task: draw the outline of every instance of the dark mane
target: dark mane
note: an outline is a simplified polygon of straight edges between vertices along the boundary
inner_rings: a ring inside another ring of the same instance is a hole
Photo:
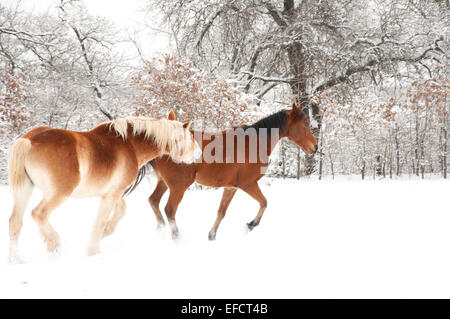
[[[273,128],[277,128],[281,131],[283,130],[286,124],[287,118],[286,112],[287,111],[283,110],[268,116],[262,119],[251,125],[244,125],[243,128],[245,129],[250,128],[254,128],[258,131],[261,128],[267,128],[268,131]]]

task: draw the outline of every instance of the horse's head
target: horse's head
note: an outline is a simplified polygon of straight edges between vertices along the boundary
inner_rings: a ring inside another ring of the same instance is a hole
[[[182,124],[183,133],[179,135],[177,140],[175,144],[177,146],[169,150],[167,150],[171,157],[174,162],[192,163],[201,156],[201,150],[192,133],[189,129],[192,123],[193,122],[189,121]],[[175,111],[171,110],[168,115],[167,120],[176,121]]]
[[[315,138],[312,134],[309,121],[303,110],[301,105],[297,106],[294,104],[291,110],[286,111],[287,118],[286,135],[287,138],[295,143],[304,150],[307,154],[311,154],[316,152],[318,147],[317,142]]]

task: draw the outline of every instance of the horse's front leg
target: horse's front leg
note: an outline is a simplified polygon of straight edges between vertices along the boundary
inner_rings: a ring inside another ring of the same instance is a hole
[[[123,198],[122,198],[117,201],[117,202],[114,209],[114,213],[110,220],[107,223],[104,230],[103,237],[105,237],[111,235],[115,230],[120,220],[125,216],[126,210],[126,204]]]
[[[154,212],[156,219],[157,219],[158,229],[165,227],[165,223],[160,210],[159,207],[160,202],[162,197],[168,188],[164,181],[163,180],[159,178],[158,181],[157,185],[155,189],[151,195],[148,200]]]
[[[256,217],[250,222],[246,225],[250,231],[258,225],[259,225],[261,219],[266,209],[267,205],[267,200],[260,190],[259,186],[256,181],[255,183],[245,187],[241,188],[243,190],[247,193],[253,198],[258,201],[260,207]]]
[[[96,254],[100,252],[100,242],[104,235],[106,226],[111,212],[117,204],[118,201],[120,200],[123,193],[123,189],[121,192],[116,192],[113,194],[109,194],[102,197],[101,200],[96,219],[93,225],[89,241],[87,253],[91,256]]]

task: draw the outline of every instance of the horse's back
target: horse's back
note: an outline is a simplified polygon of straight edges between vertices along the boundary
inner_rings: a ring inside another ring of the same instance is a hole
[[[52,130],[53,128],[46,126],[39,126],[41,127],[37,127],[29,131],[22,136],[22,138],[27,138],[29,139],[39,134],[48,130]]]

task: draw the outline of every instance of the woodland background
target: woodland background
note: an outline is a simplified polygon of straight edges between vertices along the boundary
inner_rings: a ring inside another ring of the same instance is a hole
[[[351,0],[320,1],[306,0],[216,0],[212,1],[146,0],[141,13],[152,21],[141,28],[158,29],[172,40],[166,54],[148,55],[142,47],[149,41],[121,29],[112,20],[89,14],[84,1],[58,0],[43,13],[29,13],[19,2],[0,3],[0,183],[7,183],[7,153],[13,140],[33,127],[43,125],[74,130],[85,130],[110,119],[130,115],[165,116],[172,107],[180,120],[193,119],[195,129],[216,130],[255,121],[264,116],[288,107],[296,100],[309,108],[309,114],[322,154],[309,157],[288,141],[283,141],[273,154],[268,174],[272,176],[298,178],[315,175],[319,178],[359,174],[362,179],[414,175],[424,178],[430,174],[447,178],[448,167],[449,93],[449,56],[450,2],[440,0]]]

